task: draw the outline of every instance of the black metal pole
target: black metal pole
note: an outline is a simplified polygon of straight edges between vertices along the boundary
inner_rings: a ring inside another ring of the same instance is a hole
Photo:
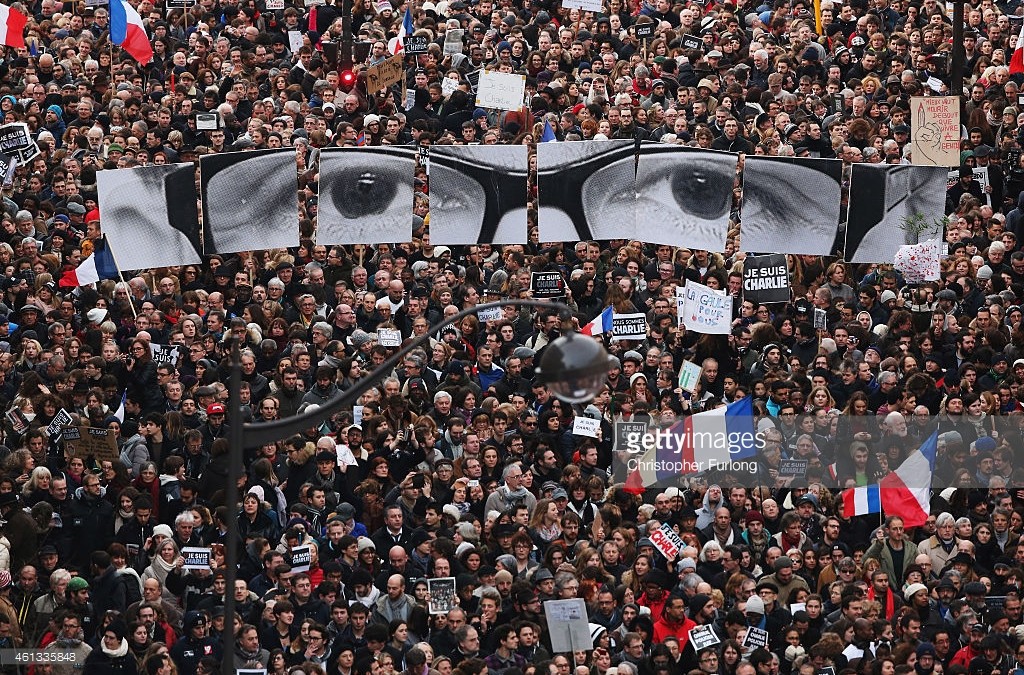
[[[350,388],[337,397],[325,403],[317,410],[284,419],[261,423],[250,423],[243,426],[238,459],[240,465],[243,450],[263,446],[316,427],[336,413],[353,405],[363,393],[371,389],[383,374],[394,370],[404,357],[414,349],[423,345],[444,326],[455,323],[467,316],[475,314],[480,310],[511,305],[554,309],[559,312],[568,311],[568,307],[549,301],[519,298],[479,305],[463,310],[440,324],[431,327],[425,334],[414,339],[396,353],[383,362],[373,373],[359,380]]]
[[[951,65],[951,81],[950,94],[959,97],[962,104],[964,78],[965,54],[963,43],[964,39],[964,0],[953,0],[953,31]]]
[[[238,491],[238,484],[243,467],[244,449],[240,391],[242,371],[241,367],[239,343],[236,339],[232,344],[229,385],[229,453],[230,453],[227,484],[224,492],[228,518],[225,563],[226,592],[225,590],[222,671],[225,675],[234,675],[236,671],[234,664],[234,647],[235,641],[234,626],[235,604],[234,594],[238,568],[238,546],[239,542],[237,512],[239,498]]]

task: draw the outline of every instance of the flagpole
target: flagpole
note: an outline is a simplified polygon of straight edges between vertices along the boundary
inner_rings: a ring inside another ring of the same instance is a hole
[[[101,235],[104,245],[114,261],[115,267],[117,268],[118,276],[128,289],[128,301],[134,318],[137,319],[138,315],[131,296],[130,287],[128,283],[125,279],[122,272],[121,267],[113,253],[113,251],[106,239],[105,235]]]

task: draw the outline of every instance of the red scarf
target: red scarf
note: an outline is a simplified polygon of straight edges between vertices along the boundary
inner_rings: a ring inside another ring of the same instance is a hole
[[[892,592],[886,592],[886,598],[884,617],[889,621],[893,616],[895,611],[894,604],[894,600]],[[870,600],[875,600],[876,598],[875,587],[873,585],[869,587],[867,594]]]

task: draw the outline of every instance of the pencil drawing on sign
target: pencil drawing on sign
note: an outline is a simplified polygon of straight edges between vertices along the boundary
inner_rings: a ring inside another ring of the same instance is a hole
[[[743,183],[740,225],[740,243],[742,251],[812,255],[830,255],[836,236],[840,215],[842,168],[841,160],[805,158],[756,157],[745,157],[742,177]]]
[[[541,241],[548,242],[599,239],[633,238],[636,218],[635,145],[631,140],[617,140],[538,144],[537,152],[538,194],[538,226]]]
[[[407,241],[411,236],[411,218],[409,213],[413,200],[413,185],[416,156],[416,148],[382,147],[368,148],[345,148],[327,149],[321,152],[318,211],[316,241],[324,245],[352,244],[376,241]]]
[[[125,269],[141,269],[171,265],[200,264],[201,246],[194,164],[182,163],[101,171],[97,173],[97,193],[103,229],[116,260]]]
[[[294,151],[290,149],[279,150],[253,151],[207,155],[200,158],[205,253],[232,253],[256,249],[293,247],[299,244],[298,223],[297,170]]]
[[[430,211],[430,237],[433,244],[523,243],[527,236],[527,179],[528,159],[526,146],[440,146],[431,146],[429,161]]]
[[[737,168],[738,154],[643,143],[640,148],[636,176],[637,193],[635,238],[648,242],[713,251],[724,251]]]

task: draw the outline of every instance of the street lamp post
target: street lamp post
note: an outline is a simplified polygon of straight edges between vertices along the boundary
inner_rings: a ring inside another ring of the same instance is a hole
[[[383,377],[394,370],[406,355],[424,344],[443,327],[483,310],[507,306],[544,308],[558,311],[562,320],[562,335],[544,348],[537,371],[538,377],[550,387],[552,395],[568,403],[577,404],[591,400],[603,384],[613,358],[596,339],[578,334],[569,327],[570,311],[567,306],[533,299],[509,299],[504,301],[483,304],[463,310],[409,342],[366,377],[360,379],[349,389],[312,411],[284,419],[263,423],[240,424],[241,355],[237,341],[232,345],[229,386],[229,414],[232,420],[229,429],[230,458],[225,497],[229,515],[225,561],[226,572],[225,619],[222,670],[225,674],[234,675],[234,622],[235,606],[234,593],[238,564],[238,529],[237,524],[238,484],[242,476],[244,451],[283,439],[318,426],[336,413],[352,406]]]

